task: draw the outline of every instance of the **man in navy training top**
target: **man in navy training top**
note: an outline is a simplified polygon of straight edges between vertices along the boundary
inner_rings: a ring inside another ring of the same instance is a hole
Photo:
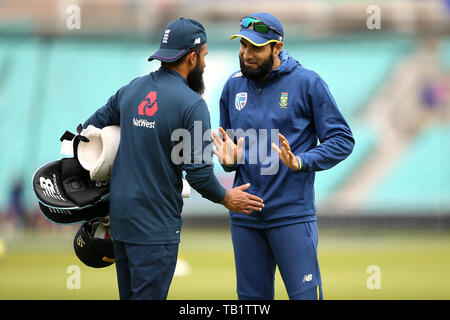
[[[148,60],[156,59],[162,61],[159,70],[135,79],[118,90],[103,107],[98,110],[82,125],[86,128],[89,124],[99,128],[111,125],[120,125],[121,130],[120,143],[112,170],[110,202],[111,234],[113,239],[120,299],[166,299],[175,269],[180,238],[182,201],[182,172],[186,171],[186,179],[192,187],[208,200],[221,204],[230,210],[247,214],[261,209],[263,204],[260,198],[243,191],[248,188],[247,184],[228,190],[223,188],[214,175],[211,157],[210,115],[206,103],[200,96],[204,91],[203,77],[207,49],[205,29],[198,21],[181,18],[170,23],[163,32],[160,47]]]
[[[323,299],[321,276],[317,256],[318,236],[314,195],[315,172],[331,168],[347,157],[353,150],[354,142],[351,130],[341,114],[324,80],[314,72],[305,68],[283,49],[284,32],[281,22],[269,13],[255,13],[241,19],[240,32],[230,38],[240,38],[239,58],[240,62],[240,71],[233,73],[224,86],[220,100],[220,135],[213,132],[214,151],[223,167],[228,172],[235,171],[234,186],[250,182],[249,192],[264,199],[264,208],[249,215],[242,215],[230,209],[231,231],[235,260],[238,299],[274,299],[274,274],[277,264],[290,299]],[[246,137],[251,143],[244,144]]]

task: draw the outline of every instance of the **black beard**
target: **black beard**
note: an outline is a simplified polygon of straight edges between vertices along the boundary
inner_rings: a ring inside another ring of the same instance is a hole
[[[189,73],[187,78],[188,86],[194,91],[201,96],[204,92],[205,88],[203,77],[203,72],[200,67],[200,63],[197,63],[196,67]]]
[[[273,66],[273,58],[272,54],[255,69],[251,69],[246,67],[243,60],[242,60],[240,56],[239,55],[240,64],[240,68],[243,75],[245,77],[251,80],[260,80],[267,76],[271,71]]]

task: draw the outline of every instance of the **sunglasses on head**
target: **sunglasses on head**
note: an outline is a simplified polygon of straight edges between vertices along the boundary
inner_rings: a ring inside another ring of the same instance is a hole
[[[278,34],[278,35],[282,36],[282,34],[277,30],[271,27],[267,24],[259,19],[258,19],[251,17],[245,17],[241,19],[240,26],[249,29],[266,34],[271,30]]]

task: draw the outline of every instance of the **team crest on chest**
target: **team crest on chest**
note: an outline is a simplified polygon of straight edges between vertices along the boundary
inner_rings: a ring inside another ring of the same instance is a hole
[[[281,108],[286,108],[288,104],[288,92],[281,92],[281,96],[280,99],[279,104]]]
[[[239,92],[241,93],[237,93],[235,99],[235,105],[236,109],[240,111],[242,109],[245,107],[247,100],[247,92]]]

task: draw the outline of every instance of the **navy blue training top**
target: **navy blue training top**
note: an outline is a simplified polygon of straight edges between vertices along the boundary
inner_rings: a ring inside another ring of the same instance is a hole
[[[99,128],[111,125],[120,125],[121,130],[119,147],[112,170],[110,203],[111,233],[113,239],[128,243],[143,244],[157,244],[178,243],[180,239],[182,200],[182,172],[186,171],[186,178],[190,185],[204,197],[216,203],[222,201],[226,192],[214,175],[211,154],[210,115],[205,101],[188,86],[186,79],[173,70],[162,67],[159,70],[135,79],[117,91],[104,106],[97,110],[84,124],[85,129],[89,124]]]
[[[220,124],[226,131],[233,130],[236,140],[241,136],[246,138],[244,159],[241,163],[231,166],[222,165],[225,171],[235,171],[234,186],[252,183],[246,191],[262,198],[265,205],[262,211],[246,215],[230,211],[231,224],[257,228],[266,228],[316,220],[315,190],[314,192],[315,172],[330,169],[348,157],[354,148],[355,140],[349,126],[340,111],[325,81],[316,73],[304,67],[284,50],[280,52],[281,65],[270,73],[267,79],[262,83],[245,78],[240,71],[234,72],[225,83],[220,102]],[[284,135],[289,142],[292,152],[297,158],[301,166],[300,170],[295,171],[285,166],[281,161],[277,152],[272,150],[271,143],[279,144],[278,132]]]

